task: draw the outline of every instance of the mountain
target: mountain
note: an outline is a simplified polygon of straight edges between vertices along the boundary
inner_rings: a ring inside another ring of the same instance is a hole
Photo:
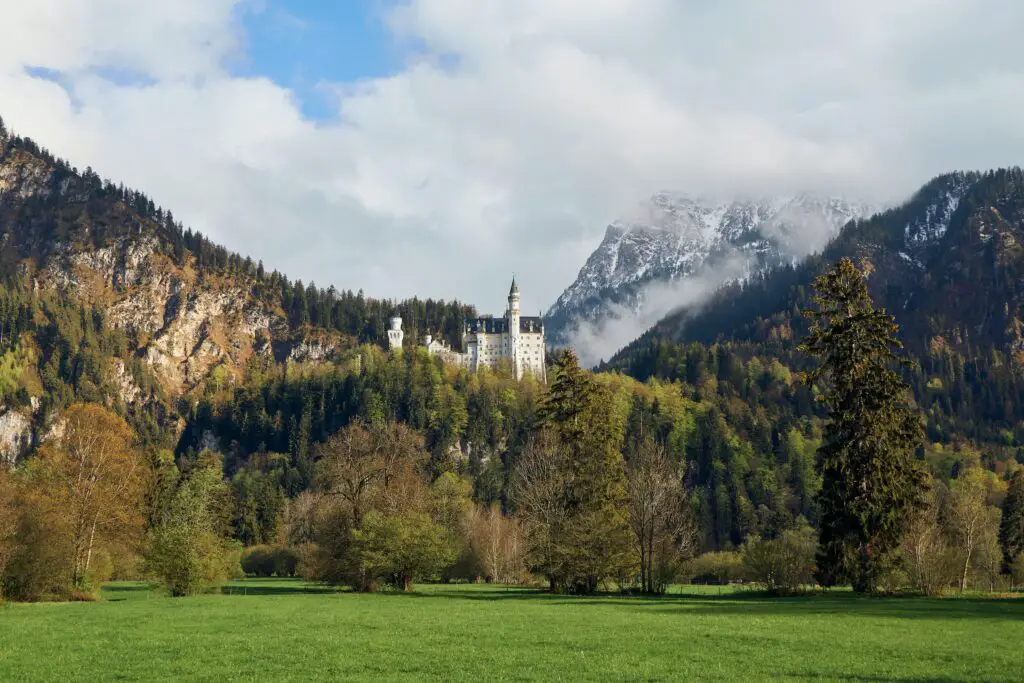
[[[574,344],[585,358],[597,350],[613,352],[671,310],[695,303],[726,281],[741,280],[789,262],[824,246],[843,224],[872,213],[868,206],[842,199],[817,197],[809,194],[753,200],[719,202],[660,192],[642,206],[638,216],[609,224],[603,241],[583,266],[574,282],[561,294],[546,316],[546,329],[554,344]]]
[[[80,172],[30,140],[9,134],[0,121],[0,462],[16,459],[45,433],[61,409],[76,399],[105,402],[127,415],[138,431],[170,444],[182,426],[188,398],[237,382],[254,368],[327,362],[346,349],[386,339],[387,320],[397,309],[406,321],[410,343],[415,343],[427,329],[454,340],[473,309],[456,302],[414,300],[399,302],[372,299],[350,291],[325,290],[296,281],[219,246],[183,226],[144,194],[103,180],[90,169]]]
[[[851,257],[865,272],[874,302],[894,315],[912,365],[905,372],[928,424],[929,438],[937,442],[969,438],[992,449],[1011,449],[1024,462],[1024,293],[1024,170],[1012,168],[982,173],[951,172],[929,181],[903,205],[846,226],[821,254],[811,256],[796,265],[783,265],[741,283],[730,284],[717,291],[699,311],[670,314],[617,354],[605,366],[637,377],[684,378],[694,370],[689,358],[694,349],[729,348],[744,356],[776,359],[795,371],[806,367],[807,361],[794,348],[809,326],[800,311],[813,306],[813,279],[840,258]]]
[[[1019,348],[1024,304],[1024,173],[1020,167],[983,173],[949,173],[931,180],[903,205],[863,221],[848,224],[820,255],[814,255],[795,266],[780,266],[745,283],[727,286],[717,292],[704,309],[693,314],[682,311],[662,319],[644,337],[710,343],[723,339],[755,341],[786,339],[806,326],[795,310],[808,304],[812,281],[827,265],[843,257],[851,257],[869,271],[869,285],[876,303],[890,309],[902,326],[904,340],[914,353],[924,353],[943,346],[967,354],[982,349],[1013,351]]]

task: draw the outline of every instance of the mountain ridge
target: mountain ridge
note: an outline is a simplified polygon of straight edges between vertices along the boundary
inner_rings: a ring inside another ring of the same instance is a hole
[[[823,245],[844,224],[874,211],[867,204],[805,193],[764,198],[720,200],[661,191],[641,206],[638,216],[612,222],[606,229],[605,237],[546,315],[546,326],[553,343],[585,345],[578,337],[581,330],[594,329],[596,336],[609,335],[608,324],[642,329],[679,304],[671,296],[687,285],[709,290],[733,279],[741,279],[804,256]]]
[[[904,327],[903,338],[915,353],[922,353],[937,344],[948,344],[964,353],[973,345],[1009,350],[1019,343],[1019,331],[1024,313],[1024,289],[1018,283],[1024,272],[1024,170],[1014,167],[984,172],[950,172],[933,178],[904,203],[867,219],[846,225],[820,254],[812,255],[800,264],[781,266],[746,283],[723,286],[698,313],[677,312],[662,319],[633,344],[656,338],[677,342],[713,343],[726,340],[764,342],[788,338],[803,328],[796,309],[807,306],[812,278],[837,259],[850,256],[868,271],[868,283],[877,304],[886,307]]]

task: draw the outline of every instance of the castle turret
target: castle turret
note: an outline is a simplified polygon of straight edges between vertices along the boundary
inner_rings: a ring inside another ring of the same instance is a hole
[[[510,337],[510,351],[515,371],[517,379],[523,376],[523,366],[521,357],[520,340],[520,291],[514,276],[513,277],[508,299],[508,330]]]
[[[401,350],[404,337],[404,333],[402,329],[402,318],[396,314],[390,320],[390,327],[388,331],[389,348],[392,350]]]

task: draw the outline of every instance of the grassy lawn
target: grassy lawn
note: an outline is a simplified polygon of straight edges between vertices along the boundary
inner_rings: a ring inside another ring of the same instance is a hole
[[[246,580],[230,585],[230,594],[171,600],[138,584],[114,584],[105,591],[106,601],[94,603],[11,605],[0,606],[0,680],[567,680],[762,680],[767,678],[842,680],[1015,681],[1024,675],[1024,600],[961,598],[937,599],[868,599],[845,593],[774,600],[755,594],[692,588],[660,599],[615,597],[569,598],[488,586],[419,586],[414,594],[364,595],[338,592],[294,580]]]

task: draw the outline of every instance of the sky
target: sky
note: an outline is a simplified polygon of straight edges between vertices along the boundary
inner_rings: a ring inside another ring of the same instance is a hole
[[[499,314],[514,271],[528,311],[546,309],[571,281],[610,223],[657,190],[739,196],[811,191],[874,202],[900,200],[935,174],[958,168],[991,168],[1024,162],[1024,3],[1014,0],[772,0],[59,0],[0,0],[0,114],[10,127],[81,167],[144,191],[189,226],[294,278],[385,297],[459,298]]]

